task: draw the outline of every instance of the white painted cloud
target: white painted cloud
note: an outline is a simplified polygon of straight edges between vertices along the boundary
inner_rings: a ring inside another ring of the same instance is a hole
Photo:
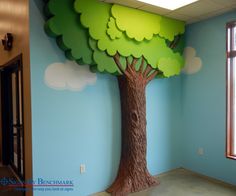
[[[188,74],[193,74],[199,72],[202,67],[202,60],[198,57],[196,55],[196,50],[194,48],[190,47],[186,47],[184,50],[184,55],[183,53],[185,60],[185,65],[183,69],[182,70],[183,73]]]
[[[90,72],[89,67],[88,65],[79,65],[75,62],[73,61],[67,61],[64,63],[55,63],[48,65],[48,66],[45,71],[44,79],[46,84],[51,88],[58,90],[63,90],[80,91],[84,89],[87,85],[92,85],[96,83],[97,77],[95,73]]]

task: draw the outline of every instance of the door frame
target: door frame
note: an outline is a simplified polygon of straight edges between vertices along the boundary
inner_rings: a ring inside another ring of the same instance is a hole
[[[1,94],[2,102],[1,100],[2,106],[2,144],[3,154],[2,152],[3,165],[10,165],[11,167],[22,181],[25,181],[24,170],[25,172],[24,145],[24,117],[23,88],[23,68],[22,59],[18,58],[8,66],[4,68],[1,72],[1,83],[2,87],[1,88],[2,92]],[[16,162],[14,161],[15,157],[15,141],[17,146],[17,158]],[[14,84],[15,88],[13,89],[12,77],[14,73],[16,78]],[[15,105],[15,123],[14,120],[14,112],[13,105]],[[14,89],[15,99],[12,95]],[[16,130],[16,135],[14,135],[14,130]]]
[[[23,83],[22,86],[22,102],[23,107],[22,108],[23,114],[24,134],[24,140],[25,138],[24,145],[23,149],[24,151],[24,167],[25,179],[26,181],[31,180],[33,180],[32,165],[32,132],[31,117],[32,119],[31,112],[31,103],[30,82],[30,71],[28,63],[24,65],[23,59],[23,55],[19,53],[19,55],[15,57],[3,65],[0,65],[0,70],[4,69],[18,61],[21,65],[21,71]],[[34,192],[30,191],[26,191],[26,196],[32,196]],[[0,118],[2,117],[1,114],[1,110],[0,113]]]

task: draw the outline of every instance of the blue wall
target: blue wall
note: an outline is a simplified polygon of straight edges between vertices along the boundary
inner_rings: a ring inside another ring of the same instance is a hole
[[[74,181],[75,186],[75,190],[66,194],[72,196],[84,196],[96,192],[102,191],[109,186],[115,178],[119,163],[120,149],[120,104],[118,87],[116,78],[112,76],[98,74],[98,79],[96,85],[87,87],[83,92],[58,91],[48,88],[44,83],[44,72],[47,66],[52,63],[65,61],[64,54],[57,47],[54,39],[48,37],[43,31],[44,19],[42,13],[42,0],[30,0],[30,36],[31,58],[31,79],[32,101],[32,123],[33,145],[33,171],[34,179],[39,178],[61,180],[69,179]],[[181,160],[180,147],[181,131],[180,127],[181,93],[180,89],[181,82],[180,77],[170,79],[154,80],[149,85],[147,89],[147,120],[148,150],[147,157],[149,170],[153,175],[161,173],[180,166]],[[65,192],[43,192],[35,191],[35,196],[64,196]],[[86,164],[86,173],[80,175],[80,164]]]
[[[236,11],[201,22],[193,24],[188,26],[186,36],[187,37],[186,44],[196,49],[197,55],[202,59],[203,67],[201,71],[194,75],[186,75],[182,77],[182,95],[183,117],[183,144],[182,148],[183,156],[182,165],[187,168],[212,177],[234,184],[236,184],[236,161],[225,158],[226,134],[226,59],[225,55],[226,37],[226,30],[225,28],[226,22],[236,20]],[[199,147],[204,148],[204,156],[199,156],[196,152]]]

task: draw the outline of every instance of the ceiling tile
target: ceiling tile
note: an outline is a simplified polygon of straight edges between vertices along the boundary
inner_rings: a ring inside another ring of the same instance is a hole
[[[99,0],[109,3],[114,3],[124,5],[130,7],[136,8],[150,12],[155,13],[166,16],[172,18],[185,21],[189,24],[215,16],[220,15],[229,11],[236,10],[236,0],[200,0],[192,4],[183,7],[173,11],[166,9],[154,6],[134,0]]]
[[[180,14],[173,12],[169,13],[165,16],[172,18],[184,21],[190,20],[192,17]]]
[[[210,18],[216,16],[218,16],[224,13],[234,10],[236,8],[229,7],[227,7],[220,10],[217,10],[217,11],[206,14],[198,17],[198,18],[202,20],[205,19]]]
[[[211,1],[222,5],[226,7],[233,6],[231,5],[236,6],[236,0],[213,0]]]
[[[162,15],[164,15],[171,12],[170,10],[159,7],[146,4],[142,5],[144,6],[139,7],[139,9],[154,13]]]
[[[178,9],[174,12],[176,13],[189,16],[195,17],[209,13],[217,10],[225,8],[224,7],[224,6],[217,4],[209,0],[201,0],[199,1],[194,3]]]
[[[143,3],[135,0],[105,0],[104,2],[110,3],[114,3],[124,5],[130,7],[137,8],[143,5]]]
[[[200,19],[198,18],[192,18],[190,19],[185,23],[190,24],[200,21]]]

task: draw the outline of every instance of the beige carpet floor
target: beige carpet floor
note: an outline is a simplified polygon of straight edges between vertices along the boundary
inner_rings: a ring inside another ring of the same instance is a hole
[[[163,174],[157,177],[160,182],[160,186],[153,187],[143,191],[136,193],[129,194],[129,196],[236,196],[236,186],[233,186],[202,176],[187,170],[181,168]],[[95,196],[109,196],[110,194],[103,192],[92,195]]]

